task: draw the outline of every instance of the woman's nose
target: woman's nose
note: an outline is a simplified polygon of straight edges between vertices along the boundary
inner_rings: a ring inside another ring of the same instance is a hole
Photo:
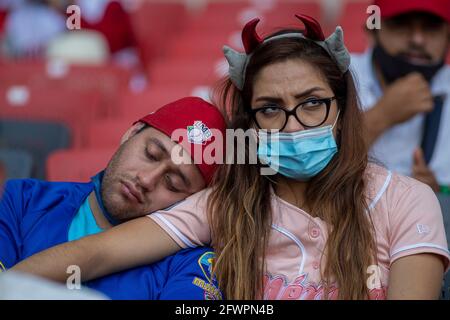
[[[291,132],[295,132],[305,130],[305,129],[302,125],[296,118],[294,115],[290,115],[288,118],[286,125],[283,130],[283,132],[289,133]]]

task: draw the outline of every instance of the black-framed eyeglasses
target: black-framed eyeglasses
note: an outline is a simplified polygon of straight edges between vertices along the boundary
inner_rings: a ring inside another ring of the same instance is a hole
[[[259,129],[278,130],[282,131],[285,127],[290,116],[293,115],[302,126],[306,128],[313,128],[321,126],[327,119],[329,115],[331,103],[337,97],[331,97],[329,98],[317,98],[309,99],[300,103],[294,108],[291,110],[287,110],[283,107],[276,104],[268,104],[262,107],[248,110]]]

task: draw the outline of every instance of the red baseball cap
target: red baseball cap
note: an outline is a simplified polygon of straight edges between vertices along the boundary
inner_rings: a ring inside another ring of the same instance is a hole
[[[374,0],[374,4],[380,7],[381,13],[381,18],[388,18],[405,13],[414,11],[427,12],[435,15],[440,17],[450,23],[450,1],[448,0],[382,0]]]
[[[186,97],[163,106],[153,113],[147,115],[135,122],[143,122],[155,128],[164,133],[174,141],[180,144],[189,154],[201,173],[207,184],[209,184],[219,163],[223,163],[223,159],[225,143],[226,124],[221,112],[214,106],[201,98],[195,97]],[[206,159],[207,156],[212,156],[212,159]],[[213,161],[213,159],[221,159],[219,161]]]

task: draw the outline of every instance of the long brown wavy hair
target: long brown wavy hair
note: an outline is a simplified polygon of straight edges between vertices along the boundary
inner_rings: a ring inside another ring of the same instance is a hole
[[[366,284],[368,266],[374,263],[375,255],[374,225],[366,213],[365,182],[364,175],[368,161],[367,148],[363,136],[362,113],[360,109],[352,76],[349,71],[343,75],[325,50],[310,40],[295,38],[281,38],[262,44],[255,50],[247,68],[244,87],[241,92],[226,78],[215,93],[217,104],[227,111],[231,128],[246,130],[255,126],[246,111],[250,106],[254,79],[261,69],[271,64],[292,59],[297,59],[310,63],[326,80],[337,98],[337,102],[340,113],[337,140],[339,150],[325,169],[309,181],[305,195],[306,205],[312,215],[319,217],[331,227],[324,252],[326,263],[322,271],[325,287],[325,298],[328,298],[329,289],[335,282],[339,289],[338,299],[365,299],[369,296]],[[265,258],[272,221],[272,214],[270,202],[271,182],[267,177],[260,175],[260,164],[225,164],[217,171],[208,202],[208,216],[211,227],[213,245],[217,255],[213,271],[227,299],[262,299],[264,293],[263,282],[265,271]],[[302,31],[285,29],[268,37],[284,33]],[[248,141],[245,147],[248,158],[249,154]]]

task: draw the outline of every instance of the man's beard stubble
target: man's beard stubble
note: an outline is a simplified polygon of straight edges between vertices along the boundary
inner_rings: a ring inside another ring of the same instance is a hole
[[[105,171],[101,186],[101,194],[104,207],[113,218],[121,222],[129,220],[142,215],[142,212],[136,212],[136,210],[127,206],[127,202],[119,192],[119,191],[114,188],[119,185],[121,180],[133,181],[133,179],[124,175],[120,175],[119,172],[121,171],[120,166],[122,155],[128,142],[126,142],[120,146],[111,159],[106,168]],[[122,205],[121,205],[117,202],[122,202]]]

